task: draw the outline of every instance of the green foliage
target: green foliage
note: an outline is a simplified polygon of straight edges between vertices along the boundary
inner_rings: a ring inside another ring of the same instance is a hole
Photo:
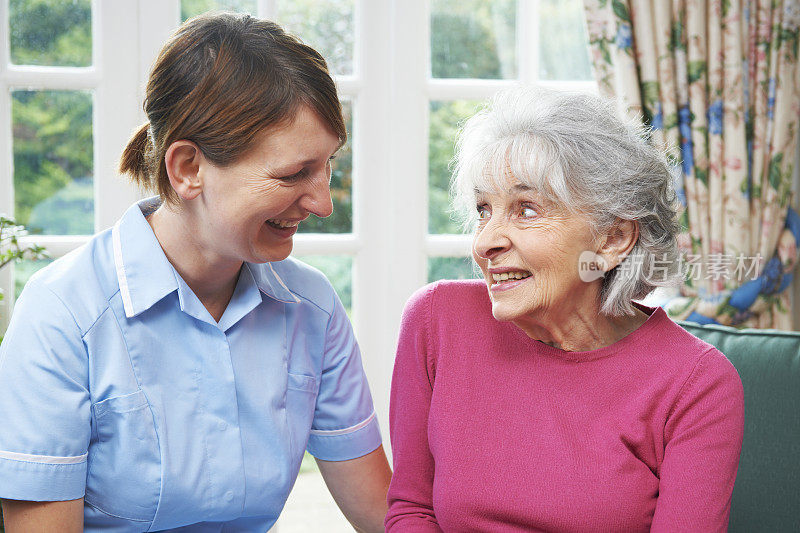
[[[691,84],[701,79],[701,77],[705,75],[707,64],[705,60],[696,60],[694,61],[689,61],[687,67],[688,73],[688,82]]]
[[[699,168],[696,165],[694,169],[696,179],[697,179],[701,182],[707,187],[708,187],[708,175],[707,170]]]
[[[295,34],[304,42],[317,49],[326,60],[332,73],[339,74],[353,74],[354,26],[354,0],[327,0],[323,3],[316,0],[294,0],[278,2],[277,20],[289,31]],[[255,0],[181,0],[181,14],[182,20],[213,10],[233,11],[257,16],[257,4]]]
[[[13,261],[25,259],[40,259],[48,256],[43,247],[33,244],[23,244],[20,239],[28,234],[23,225],[20,225],[13,219],[0,214],[0,269]],[[0,291],[0,299],[3,295]]]
[[[257,4],[256,0],[181,0],[181,20],[184,21],[190,18],[208,11],[216,10],[229,11],[244,13],[249,13],[255,16],[257,9]]]
[[[642,96],[644,101],[643,103],[653,109],[655,108],[659,101],[660,97],[660,86],[658,81],[643,81],[641,85]]]
[[[769,164],[768,173],[768,178],[770,185],[776,192],[781,190],[781,183],[783,179],[781,169],[783,153],[779,152],[774,155]]]
[[[13,91],[12,96],[12,112],[14,143],[14,169],[15,215],[19,222],[27,226],[32,234],[90,234],[94,231],[92,173],[93,159],[92,126],[92,97],[90,93],[74,91]]]
[[[449,102],[431,102],[430,106],[429,163],[429,232],[434,233],[461,233],[458,225],[451,217],[449,190],[451,171],[450,165],[454,154],[454,146],[457,132],[464,121],[476,112],[480,104],[475,101],[460,100]]]
[[[23,225],[20,225],[13,219],[0,214],[0,269],[13,262],[25,259],[40,259],[48,256],[43,247],[33,244],[23,244],[20,239],[28,234]],[[0,302],[5,297],[2,290],[0,288]],[[0,342],[2,342],[2,336],[0,336]]]
[[[497,0],[489,3],[479,0],[434,0],[431,4],[431,54],[432,76],[436,78],[476,78],[491,79],[516,78],[516,53],[515,49],[516,33],[515,23],[516,0]]]
[[[92,47],[91,34],[91,0],[9,0],[10,44],[11,63],[24,65],[91,66]]]
[[[669,49],[673,51],[677,49],[685,50],[684,37],[683,24],[681,20],[675,20],[672,24],[671,31]]]
[[[278,2],[277,20],[304,42],[315,48],[325,59],[331,72],[338,75],[348,75],[353,73],[353,55],[355,35],[354,18],[354,0],[326,0],[322,3],[318,0],[294,0]]]
[[[630,16],[629,11],[625,2],[621,0],[612,0],[612,8],[616,16],[623,21],[630,22]]]
[[[470,257],[432,257],[428,259],[428,283],[442,279],[471,279],[480,277],[480,271]]]

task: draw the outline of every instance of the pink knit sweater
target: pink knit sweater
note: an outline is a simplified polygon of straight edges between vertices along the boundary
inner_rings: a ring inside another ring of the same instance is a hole
[[[390,417],[394,472],[388,496],[387,532],[564,531],[574,532],[695,531],[703,533],[726,530],[743,433],[743,389],[738,374],[723,354],[673,323],[661,309],[641,308],[651,316],[639,329],[613,345],[589,352],[566,352],[529,338],[515,325],[494,320],[485,284],[479,281],[437,283],[421,289],[409,300],[404,314],[392,384]]]

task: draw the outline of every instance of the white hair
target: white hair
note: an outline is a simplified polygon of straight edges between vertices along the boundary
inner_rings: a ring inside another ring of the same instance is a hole
[[[603,278],[601,294],[601,313],[613,316],[634,313],[631,300],[643,298],[658,286],[673,285],[679,274],[676,236],[680,229],[677,219],[673,175],[664,154],[649,143],[647,129],[640,124],[620,117],[613,102],[588,94],[560,91],[534,86],[519,86],[499,92],[475,115],[465,123],[458,136],[452,189],[455,211],[467,228],[472,229],[476,220],[475,191],[498,191],[511,175],[531,188],[543,198],[571,212],[586,217],[597,235],[606,235],[620,219],[637,221],[640,235],[629,255]]]

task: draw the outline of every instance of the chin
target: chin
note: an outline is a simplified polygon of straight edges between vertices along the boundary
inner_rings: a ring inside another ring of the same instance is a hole
[[[254,253],[252,254],[253,260],[248,261],[254,263],[261,263],[276,262],[284,260],[291,254],[293,247],[290,242],[288,246],[284,245],[279,247],[275,247],[270,249],[254,250]]]
[[[492,308],[492,312],[493,316],[496,320],[505,322],[514,320],[519,316],[519,312],[514,310],[510,309],[506,306],[493,303]]]

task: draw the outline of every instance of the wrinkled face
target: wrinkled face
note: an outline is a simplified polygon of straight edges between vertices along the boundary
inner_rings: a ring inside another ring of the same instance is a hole
[[[259,263],[284,260],[292,250],[292,240],[299,224],[311,214],[327,218],[332,212],[330,192],[331,161],[340,144],[338,138],[314,111],[306,106],[302,106],[291,123],[265,133],[254,148],[234,164],[224,167],[205,165],[200,170],[203,187],[203,234],[205,243],[217,253],[232,260]]]
[[[530,319],[539,322],[546,322],[582,305],[591,305],[596,298],[601,281],[583,282],[579,274],[579,258],[584,251],[594,251],[596,246],[588,221],[542,201],[535,192],[511,177],[499,193],[477,192],[476,205],[479,220],[473,243],[473,257],[482,270],[491,298],[494,317],[499,320],[516,322]]]

